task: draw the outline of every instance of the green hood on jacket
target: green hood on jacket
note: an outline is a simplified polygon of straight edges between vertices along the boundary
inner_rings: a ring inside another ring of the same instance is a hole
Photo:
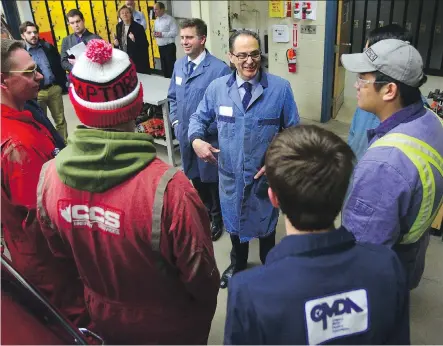
[[[112,188],[135,175],[147,166],[156,156],[156,150],[153,144],[153,136],[141,133],[121,132],[109,130],[100,130],[87,128],[80,125],[68,139],[68,145],[55,157],[57,172],[63,183],[77,190],[100,193]]]

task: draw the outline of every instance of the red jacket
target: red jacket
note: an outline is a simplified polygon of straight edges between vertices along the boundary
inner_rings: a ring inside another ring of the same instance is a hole
[[[130,179],[101,193],[76,190],[64,184],[59,177],[54,160],[44,167],[41,184],[41,205],[38,210],[38,216],[53,253],[62,258],[74,258],[85,286],[85,299],[96,331],[109,344],[206,344],[216,305],[219,282],[219,273],[216,266],[210,234],[207,211],[186,176],[181,172],[176,173],[167,186],[164,196],[159,253],[154,251],[151,244],[152,214],[155,191],[161,176],[170,167],[159,159],[155,159]],[[159,254],[173,271],[164,274],[158,267]]]
[[[1,200],[1,220],[5,241],[15,268],[37,287],[56,306],[71,320],[82,325],[87,324],[88,320],[85,305],[82,299],[82,288],[81,281],[71,279],[78,277],[78,273],[74,265],[63,262],[55,263],[46,241],[41,233],[39,224],[36,218],[36,194],[39,175],[42,165],[47,161],[53,158],[56,153],[54,141],[49,131],[35,120],[29,111],[18,111],[1,104],[1,169],[2,173]]]

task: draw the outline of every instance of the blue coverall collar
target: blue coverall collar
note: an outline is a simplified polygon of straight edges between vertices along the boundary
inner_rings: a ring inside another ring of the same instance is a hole
[[[262,86],[263,88],[267,88],[268,86],[268,82],[267,75],[261,68],[258,73],[260,74],[260,78],[259,82]],[[227,82],[227,86],[230,87],[235,83],[236,83],[237,77],[237,72],[238,71],[234,70]]]
[[[328,232],[320,233],[311,233],[304,235],[290,235],[283,238],[279,244],[272,249],[267,258],[267,263],[274,262],[289,256],[302,256],[317,255],[329,252],[333,248],[341,248],[354,245],[355,243],[355,239],[353,235],[343,227],[338,228],[340,229],[335,229]]]

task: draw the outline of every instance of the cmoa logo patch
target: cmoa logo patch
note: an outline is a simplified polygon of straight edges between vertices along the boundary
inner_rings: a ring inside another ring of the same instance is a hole
[[[122,231],[121,226],[123,222],[124,212],[120,210],[103,205],[96,205],[92,206],[82,203],[77,203],[70,200],[59,200],[58,205],[59,219],[62,224],[71,224],[70,227],[77,228],[87,228],[92,231],[97,230],[101,231],[107,234],[118,236],[122,236]]]
[[[319,344],[330,340],[363,332],[368,329],[368,309],[367,292],[363,289],[355,290],[314,299],[310,300],[305,303],[305,320],[307,331],[307,340],[308,344]]]

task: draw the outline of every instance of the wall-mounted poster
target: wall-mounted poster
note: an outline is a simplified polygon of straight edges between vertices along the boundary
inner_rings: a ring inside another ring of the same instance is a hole
[[[274,18],[284,18],[286,15],[285,6],[285,2],[287,1],[277,0],[269,0],[269,17]]]

